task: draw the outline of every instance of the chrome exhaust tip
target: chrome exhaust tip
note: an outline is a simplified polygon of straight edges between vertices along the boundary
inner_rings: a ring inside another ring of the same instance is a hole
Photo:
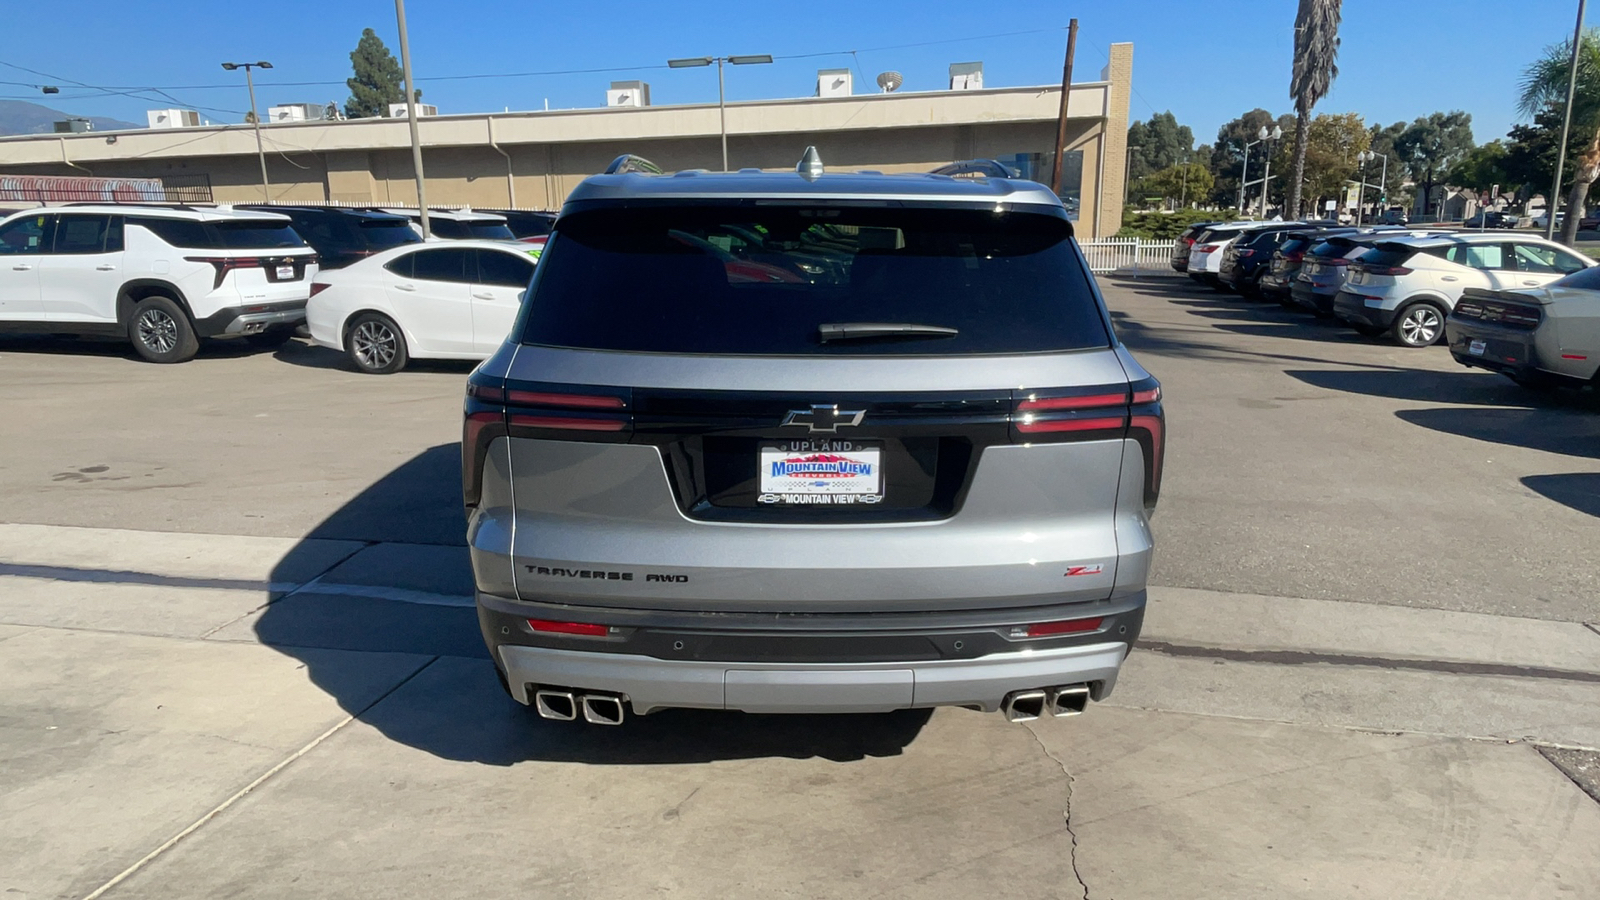
[[[1046,704],[1046,692],[1040,688],[1013,692],[1005,696],[1001,708],[1009,722],[1024,722],[1038,719],[1043,714]]]
[[[574,721],[577,716],[577,704],[573,694],[567,691],[541,689],[535,692],[535,708],[542,718],[561,721]]]
[[[1051,687],[1047,692],[1047,708],[1054,717],[1065,717],[1079,715],[1086,709],[1090,699],[1089,687],[1085,684]]]
[[[624,719],[624,709],[620,696],[599,694],[585,694],[579,698],[585,720],[591,724],[616,726],[622,724]]]

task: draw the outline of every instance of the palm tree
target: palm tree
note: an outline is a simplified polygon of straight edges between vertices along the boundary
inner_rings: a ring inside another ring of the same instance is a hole
[[[1341,0],[1299,0],[1295,26],[1294,57],[1290,94],[1295,103],[1297,118],[1293,173],[1286,213],[1298,218],[1312,108],[1327,94],[1338,71],[1336,60],[1340,43],[1338,32],[1341,16]]]
[[[1566,207],[1567,213],[1562,229],[1562,242],[1570,245],[1575,241],[1579,222],[1591,186],[1600,176],[1600,29],[1585,32],[1579,45],[1578,65],[1571,120],[1571,138],[1574,143],[1583,146],[1573,173],[1573,180]],[[1571,70],[1572,44],[1570,39],[1546,48],[1543,56],[1525,69],[1519,99],[1519,111],[1530,116],[1548,110],[1557,115],[1562,113]],[[1550,215],[1556,215],[1556,204],[1553,196],[1547,206]]]

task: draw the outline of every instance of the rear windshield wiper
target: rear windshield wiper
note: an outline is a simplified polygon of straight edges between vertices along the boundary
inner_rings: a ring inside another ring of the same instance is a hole
[[[942,326],[911,323],[849,322],[821,324],[817,326],[820,342],[888,337],[952,337],[959,334],[958,329]]]

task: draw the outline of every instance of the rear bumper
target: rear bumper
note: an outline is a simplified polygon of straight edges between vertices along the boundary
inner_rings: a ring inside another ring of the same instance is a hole
[[[194,321],[196,333],[202,337],[230,336],[257,333],[276,326],[297,326],[305,321],[306,299],[263,303],[254,303],[222,309],[208,317]]]
[[[665,708],[733,709],[751,713],[813,713],[884,712],[908,708],[964,706],[995,712],[1011,691],[1087,682],[1095,700],[1109,695],[1130,645],[1119,641],[1033,652],[1019,652],[968,660],[832,664],[702,662],[510,645],[501,646],[498,656],[514,697],[526,705],[530,700],[529,685],[557,686],[621,694],[637,716]]]
[[[1544,369],[1535,344],[1535,332],[1522,329],[1514,329],[1483,322],[1451,318],[1446,322],[1446,338],[1452,357],[1463,366],[1479,368],[1519,377],[1530,376]],[[1472,353],[1474,342],[1478,343],[1479,352]],[[1582,384],[1581,379],[1572,379],[1573,384]]]
[[[1396,316],[1396,310],[1366,305],[1367,296],[1355,293],[1348,290],[1341,290],[1334,298],[1332,312],[1338,319],[1355,324],[1363,324],[1378,328],[1387,328],[1391,326]]]
[[[1290,290],[1291,296],[1296,304],[1323,315],[1332,314],[1336,288],[1296,279]]]
[[[519,702],[529,703],[533,686],[622,694],[638,715],[662,708],[736,709],[754,713],[877,712],[916,707],[962,706],[994,711],[1012,691],[1085,683],[1096,701],[1110,694],[1122,662],[1141,631],[1146,597],[1142,591],[1110,601],[1016,610],[811,616],[719,615],[709,620],[700,614],[562,607],[478,594],[478,613],[485,641]],[[1008,638],[1013,623],[1100,617],[1096,631],[1038,639]],[[531,631],[529,617],[600,622],[611,627],[607,637],[580,637]]]

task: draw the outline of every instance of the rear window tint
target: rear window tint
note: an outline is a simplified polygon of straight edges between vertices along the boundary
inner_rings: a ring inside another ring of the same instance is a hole
[[[1347,239],[1334,238],[1318,242],[1308,251],[1308,255],[1329,258],[1338,258],[1344,256],[1356,243]]]
[[[1393,267],[1402,265],[1419,251],[1413,249],[1388,246],[1380,246],[1368,249],[1360,258],[1361,263],[1382,267]]]
[[[525,343],[619,351],[749,355],[952,355],[1039,352],[1110,346],[1110,338],[1066,220],[1034,213],[955,209],[700,206],[589,210],[565,216],[540,262],[530,295],[522,339]],[[820,325],[848,323],[902,323],[958,330],[956,335],[820,340]]]
[[[287,220],[238,220],[222,222],[208,222],[180,219],[148,218],[128,218],[129,223],[145,227],[167,243],[180,248],[207,249],[275,249],[305,247],[305,243]]]
[[[1279,249],[1286,254],[1301,251],[1306,247],[1309,241],[1303,238],[1290,238],[1281,245]]]
[[[391,247],[411,243],[419,243],[423,239],[408,220],[361,220],[359,227],[359,233],[362,240],[371,247]]]
[[[515,240],[515,236],[504,223],[468,221],[430,217],[429,228],[434,237],[449,239],[486,239]]]
[[[1600,266],[1583,269],[1554,281],[1553,286],[1590,290],[1600,290]]]

